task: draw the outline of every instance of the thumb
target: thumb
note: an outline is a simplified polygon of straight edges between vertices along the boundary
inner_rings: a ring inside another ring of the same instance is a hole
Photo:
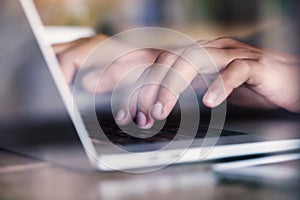
[[[251,77],[251,74],[253,74],[253,67],[255,63],[255,61],[250,59],[236,59],[227,65],[227,66],[221,73],[213,82],[205,94],[203,98],[203,102],[206,106],[211,107],[215,107],[219,105],[228,98],[228,97],[233,91],[233,90],[237,88],[248,81]]]

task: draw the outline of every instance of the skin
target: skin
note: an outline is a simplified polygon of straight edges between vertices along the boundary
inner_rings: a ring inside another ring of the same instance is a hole
[[[103,93],[112,91],[122,76],[128,72],[136,68],[143,68],[140,70],[144,70],[145,64],[154,63],[156,57],[160,54],[161,50],[143,49],[130,52],[120,57],[113,62],[105,72],[102,79],[101,78],[101,83],[98,83],[98,78],[99,72],[95,70],[89,73],[84,77],[82,82],[83,86],[86,90],[90,92]],[[85,60],[97,45],[106,40],[108,37],[104,35],[97,35],[97,36],[86,38],[82,38],[68,43],[56,44],[52,46],[56,55],[61,66],[63,73],[68,84],[72,83],[76,71],[84,64]],[[120,43],[116,41],[112,49],[123,48],[125,45]],[[96,60],[91,62],[97,66],[102,66]]]
[[[110,67],[108,71],[108,75],[113,76],[113,83],[99,89],[98,92],[108,91],[112,90],[113,86],[121,77],[120,70],[125,73],[142,63],[154,63],[145,69],[136,83],[139,87],[125,100],[115,118],[116,122],[120,125],[126,125],[134,119],[140,128],[145,129],[151,128],[155,120],[163,120],[168,116],[174,107],[180,94],[185,90],[188,84],[196,82],[199,78],[199,74],[210,77],[212,81],[203,97],[203,103],[208,107],[215,107],[219,105],[226,99],[231,103],[236,105],[264,109],[271,109],[282,108],[292,112],[300,112],[300,75],[299,58],[295,56],[267,49],[256,47],[228,38],[220,38],[215,40],[205,41],[199,41],[196,45],[192,45],[178,50],[179,54],[164,51],[152,50],[143,50],[126,55],[118,62]],[[55,50],[57,54],[67,81],[70,82],[76,68],[91,49],[97,43],[101,42],[98,35],[97,37],[66,44],[55,46]],[[198,69],[184,58],[194,59]],[[208,54],[215,66],[213,67],[210,62],[206,62]],[[132,64],[127,65],[129,57]],[[199,51],[199,45],[204,51]],[[206,57],[201,54],[206,51]],[[195,84],[199,86],[204,84]]]

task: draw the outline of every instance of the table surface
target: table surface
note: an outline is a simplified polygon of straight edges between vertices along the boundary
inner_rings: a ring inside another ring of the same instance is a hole
[[[62,168],[8,151],[0,150],[0,199],[41,199],[45,200],[50,199],[128,199],[132,200],[137,199],[217,199],[286,199],[298,199],[300,192],[296,191],[277,188],[273,188],[269,186],[256,186],[247,184],[227,183],[218,183],[210,170],[210,164],[202,164],[204,163],[173,166],[151,173],[141,174],[128,174],[120,172],[111,172],[107,173],[93,171],[85,172]]]
[[[210,170],[212,163],[199,163],[170,166],[154,172],[141,174],[130,174],[122,172],[111,172],[81,171],[59,167],[52,164],[40,161],[26,156],[0,149],[0,199],[28,199],[32,200],[39,199],[47,200],[58,199],[113,199],[131,200],[140,199],[202,199],[206,200],[215,199],[270,199],[274,200],[281,199],[299,199],[300,191],[291,189],[285,189],[272,186],[262,185],[253,185],[245,183],[230,183],[218,182],[215,176]],[[254,127],[256,132],[264,131],[269,132],[263,128],[264,123],[260,125],[255,122],[255,127],[249,120],[244,123],[240,122],[236,124],[231,123],[224,126],[231,129],[231,128],[242,131],[247,131],[247,127]],[[278,130],[278,135],[284,131],[284,127],[289,128],[289,132],[293,131],[293,126],[283,125],[281,122],[277,128],[275,122],[273,130]],[[294,124],[300,124],[296,120]],[[296,128],[296,132],[300,129]]]

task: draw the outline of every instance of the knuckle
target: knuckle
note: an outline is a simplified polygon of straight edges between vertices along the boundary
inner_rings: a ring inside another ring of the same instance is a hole
[[[176,55],[167,51],[163,51],[165,52],[160,53],[158,57],[158,62],[159,64],[163,64],[170,65],[174,63],[177,57]]]
[[[260,53],[257,51],[250,49],[247,47],[239,47],[235,49],[237,55],[242,55],[242,56],[250,59],[257,60],[261,58],[261,53]]]
[[[230,63],[234,66],[239,66],[239,67],[243,66],[243,67],[248,65],[248,61],[244,59],[238,58],[236,59],[235,59]]]
[[[233,45],[237,43],[238,42],[234,39],[227,37],[222,37],[215,39],[210,42],[217,45],[226,45],[224,46],[229,45],[227,46],[232,45]]]
[[[257,58],[258,61],[263,64],[267,64],[267,65],[271,64],[271,63],[273,59],[272,57],[266,54],[260,54]]]
[[[239,70],[244,70],[241,72],[248,73],[249,73],[253,67],[254,65],[254,61],[249,59],[236,59],[232,61],[232,65],[238,69]]]
[[[208,42],[207,40],[198,40],[196,44],[198,45],[202,45]]]
[[[233,65],[244,65],[246,62],[246,60],[239,58],[235,59],[231,62]]]

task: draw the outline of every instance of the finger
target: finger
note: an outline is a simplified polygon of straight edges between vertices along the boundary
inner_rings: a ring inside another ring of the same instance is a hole
[[[175,62],[172,67],[168,72],[163,81],[161,86],[159,87],[159,91],[157,96],[156,103],[152,110],[152,115],[155,119],[160,120],[164,119],[170,114],[174,107],[178,99],[180,94],[188,87],[194,79],[198,73],[195,67],[191,63],[184,59],[181,55]]]
[[[213,82],[210,86],[208,90],[205,94],[203,98],[203,102],[206,106],[211,107],[215,107],[221,104],[233,91],[233,90],[237,88],[243,84],[246,83],[254,84],[254,82],[252,83],[252,74],[256,74],[255,73],[256,66],[260,64],[256,61],[248,59],[236,59],[231,62],[221,73]]]
[[[149,70],[150,69],[146,69],[144,72],[138,79],[134,84],[129,90],[128,95],[123,99],[125,99],[121,104],[120,108],[115,117],[116,123],[121,126],[127,125],[131,122],[132,122],[134,118],[136,118],[138,113],[137,108],[137,103],[139,88],[141,88],[142,85],[145,78],[146,77]],[[146,121],[149,119],[145,119],[145,115],[144,117],[141,112],[139,115],[140,119],[137,119],[137,121],[139,120]]]
[[[210,41],[208,40],[198,40],[197,43],[199,45],[204,45],[208,43]]]
[[[137,111],[136,106],[130,106],[132,105],[136,105],[137,103],[137,91],[133,91],[132,93],[127,96],[120,107],[120,108],[115,116],[115,122],[120,126],[124,126],[129,124],[133,122],[133,120],[136,115]]]
[[[60,64],[64,75],[67,82],[70,83],[72,82],[75,72],[79,69],[85,59],[89,54],[92,49],[92,44],[88,43],[84,42],[86,43],[76,45],[72,47],[66,51],[59,54],[57,54],[57,58]]]
[[[86,41],[87,40],[89,39],[87,38],[81,38],[70,42],[64,43],[53,44],[52,47],[55,54],[59,54],[66,51],[72,47],[73,47],[81,43]]]
[[[57,51],[61,50],[61,52],[57,53],[57,57],[60,64],[63,72],[68,83],[71,83],[76,70],[79,69],[82,63],[85,59],[91,52],[96,45],[97,45],[106,38],[106,36],[100,35],[97,36],[89,38],[84,38],[71,42],[64,47],[59,46],[55,47]]]
[[[83,78],[83,84],[84,88],[91,92],[102,93],[108,92],[113,90],[117,83],[122,79],[123,86],[134,84],[141,75],[145,70],[147,68],[154,62],[158,54],[156,51],[152,50],[150,51],[145,49],[137,50],[136,51],[130,52],[120,57],[108,66],[104,68],[100,67],[97,67],[97,70],[94,70],[88,74]]]
[[[76,47],[87,40],[87,38],[83,38],[71,42],[58,44],[55,44],[52,46],[54,51],[61,66],[62,71],[68,84],[72,82],[73,77],[76,70],[76,63],[74,63],[74,59],[72,55],[69,55],[72,50],[72,49],[76,49]]]
[[[200,91],[196,91],[199,92],[205,90],[203,89],[207,90],[208,86],[207,87],[207,82],[210,78],[211,80],[211,77],[205,77],[206,80],[204,80],[204,78],[200,75],[198,74],[193,80],[191,83],[192,88],[199,90]]]
[[[140,128],[146,129],[152,127],[154,122],[151,116],[151,112],[153,105],[157,112],[157,104],[155,105],[156,100],[158,92],[165,77],[168,74],[169,70],[178,58],[176,54],[168,52],[163,52],[158,57],[155,64],[151,66],[151,67],[144,81],[142,86],[139,91],[138,96],[138,109],[137,122]],[[144,120],[144,116],[146,116],[146,120]]]
[[[206,52],[201,49],[200,50],[196,49],[196,50],[188,48],[182,53],[180,57],[173,54],[167,53],[163,54],[157,63],[161,64],[163,66],[167,66],[167,70],[162,70],[162,67],[155,65],[148,80],[155,80],[155,84],[151,84],[143,87],[139,93],[138,106],[138,110],[142,111],[149,119],[152,114],[154,119],[158,120],[162,120],[166,118],[170,113],[174,107],[179,97],[180,93],[184,91],[192,81],[198,73],[198,70],[187,60],[191,60],[197,57],[201,62],[200,66],[211,66],[209,58]],[[224,56],[219,49],[213,48],[215,49],[210,49],[210,52],[217,56]]]
[[[226,66],[234,60],[237,59],[251,59],[255,60],[259,59],[259,54],[255,52],[248,49],[243,48],[227,49],[223,49],[211,47],[207,47],[203,48],[198,46],[194,46],[194,47],[188,49],[188,51],[182,56],[188,61],[195,67],[199,74],[204,75],[210,75],[216,73],[223,70]]]
[[[161,120],[166,118],[172,110],[175,105],[180,94],[191,82],[198,73],[208,74],[213,73],[218,73],[220,69],[224,68],[235,59],[240,57],[244,58],[245,55],[247,60],[250,55],[246,54],[238,49],[231,49],[227,50],[215,48],[206,48],[208,51],[208,54],[205,51],[204,53],[202,49],[188,48],[182,55],[183,58],[177,59],[176,61],[167,75],[165,75],[162,86],[150,86],[146,87],[144,94],[139,95],[140,99],[144,99],[150,96],[150,100],[147,102],[140,103],[139,109],[144,110],[144,113],[148,113],[148,109],[154,104],[151,115],[157,120]],[[210,58],[207,54],[212,55],[211,56],[217,65],[217,68],[213,68],[211,63]],[[157,97],[154,102],[153,98],[157,92]],[[196,63],[196,67],[192,64]],[[191,63],[187,61],[193,61]]]
[[[242,43],[237,40],[231,38],[225,37],[222,37],[211,40],[208,40],[204,42],[202,39],[201,41],[197,43],[201,45],[204,47],[209,47],[225,49],[234,48],[242,47],[247,46],[246,44]]]
[[[66,81],[69,85],[72,82],[75,72],[78,67],[79,63],[76,63],[78,62],[72,59],[74,59],[74,55],[73,53],[69,53],[67,54],[59,54],[58,53],[57,58],[60,64],[62,72],[63,72]]]

